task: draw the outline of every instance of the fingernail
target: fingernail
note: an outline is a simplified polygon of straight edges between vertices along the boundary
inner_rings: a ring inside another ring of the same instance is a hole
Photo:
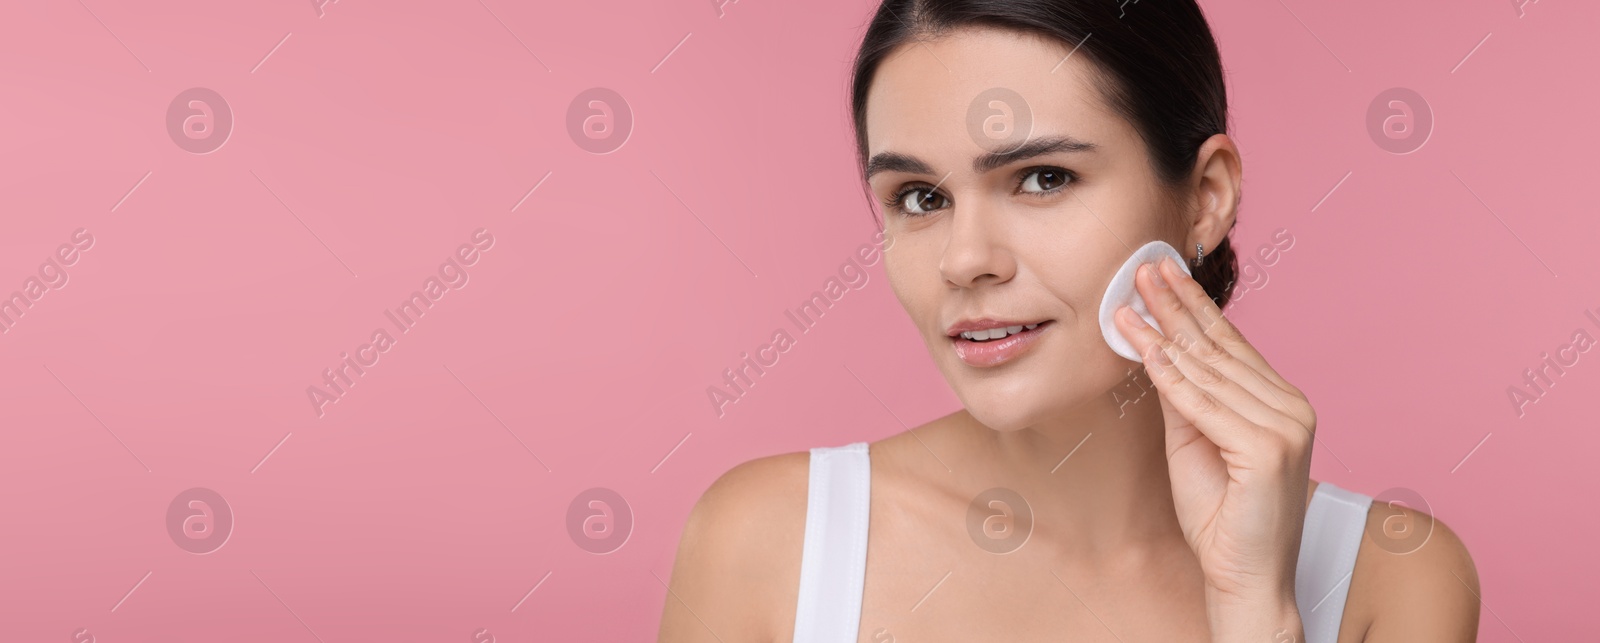
[[[1155,361],[1160,365],[1166,367],[1170,367],[1174,365],[1171,357],[1167,352],[1164,347],[1158,346],[1156,349]]]
[[[1181,266],[1173,259],[1170,257],[1163,257],[1163,262],[1167,264],[1170,269],[1174,274],[1181,275],[1186,274]]]
[[[1158,287],[1164,289],[1168,288],[1168,284],[1162,276],[1159,268],[1154,265],[1150,265],[1149,273],[1154,284]],[[1166,258],[1165,260],[1170,260],[1170,258]]]
[[[1129,323],[1138,328],[1147,328],[1149,327],[1142,317],[1138,314],[1130,307],[1124,306],[1118,311]]]
[[[1160,357],[1153,358],[1149,354],[1142,360],[1146,370],[1151,376],[1160,376],[1165,374],[1165,367],[1159,363]],[[1157,347],[1153,349],[1156,354],[1165,354]]]

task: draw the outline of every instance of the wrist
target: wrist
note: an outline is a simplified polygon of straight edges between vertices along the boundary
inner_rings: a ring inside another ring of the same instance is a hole
[[[1303,626],[1293,591],[1266,591],[1248,594],[1224,592],[1208,587],[1206,593],[1208,617],[1213,641],[1221,642],[1260,643],[1305,643]]]

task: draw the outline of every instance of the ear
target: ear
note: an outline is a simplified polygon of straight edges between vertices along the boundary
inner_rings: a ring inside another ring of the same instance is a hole
[[[1237,148],[1227,134],[1215,134],[1205,141],[1199,150],[1191,180],[1191,192],[1193,199],[1189,206],[1189,226],[1184,232],[1187,240],[1185,246],[1179,249],[1190,262],[1194,260],[1196,243],[1202,244],[1207,251],[1217,247],[1233,227],[1241,198],[1242,167]]]

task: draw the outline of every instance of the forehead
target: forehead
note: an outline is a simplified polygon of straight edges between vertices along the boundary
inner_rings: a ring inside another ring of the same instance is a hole
[[[903,44],[881,61],[868,96],[865,123],[869,156],[883,151],[910,152],[940,150],[968,153],[984,149],[972,132],[981,131],[985,119],[1007,109],[1027,113],[1032,123],[1032,135],[1065,134],[1107,146],[1135,136],[1129,124],[1109,111],[1092,78],[1092,63],[1073,47],[1045,36],[988,28],[966,28],[929,40]],[[993,100],[1005,101],[1005,106],[994,105]]]

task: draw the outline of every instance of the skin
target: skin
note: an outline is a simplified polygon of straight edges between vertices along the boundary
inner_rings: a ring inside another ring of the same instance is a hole
[[[1171,190],[1157,181],[1145,147],[1130,123],[1108,111],[1090,79],[1091,63],[1050,39],[990,29],[967,29],[902,48],[882,63],[867,104],[869,155],[890,152],[916,158],[926,168],[877,172],[868,182],[881,201],[912,185],[926,190],[902,201],[912,213],[884,208],[886,270],[893,290],[964,409],[870,445],[872,495],[860,641],[925,640],[1091,641],[1305,641],[1294,595],[1294,571],[1306,507],[1318,483],[1308,477],[1317,416],[1304,394],[1278,374],[1179,267],[1142,266],[1135,284],[1167,336],[1119,316],[1118,325],[1145,357],[1142,365],[1115,355],[1102,337],[1096,318],[1104,286],[1134,247],[1162,238],[1192,259],[1195,242],[1214,249],[1233,224],[1240,198],[1241,156],[1226,134],[1207,139],[1183,185]],[[809,453],[795,452],[746,461],[721,476],[696,503],[682,534],[661,624],[659,641],[791,641],[805,521]],[[1453,530],[1427,514],[1374,504],[1352,576],[1338,642],[1471,641],[1476,639],[1480,588],[1471,557]],[[1013,89],[1031,106],[1034,138],[1068,135],[1096,146],[1091,152],[1055,152],[975,172],[973,158],[995,148],[975,142],[966,125],[969,104],[980,92],[995,86]],[[995,368],[970,367],[953,352],[945,329],[962,318],[985,317],[1012,320],[1053,320],[1029,352]],[[993,486],[1020,493],[1034,521],[1026,544],[1002,556],[976,545],[967,528],[968,503]],[[1425,545],[1404,555],[1389,552],[1374,538],[1403,521],[1433,529]]]

